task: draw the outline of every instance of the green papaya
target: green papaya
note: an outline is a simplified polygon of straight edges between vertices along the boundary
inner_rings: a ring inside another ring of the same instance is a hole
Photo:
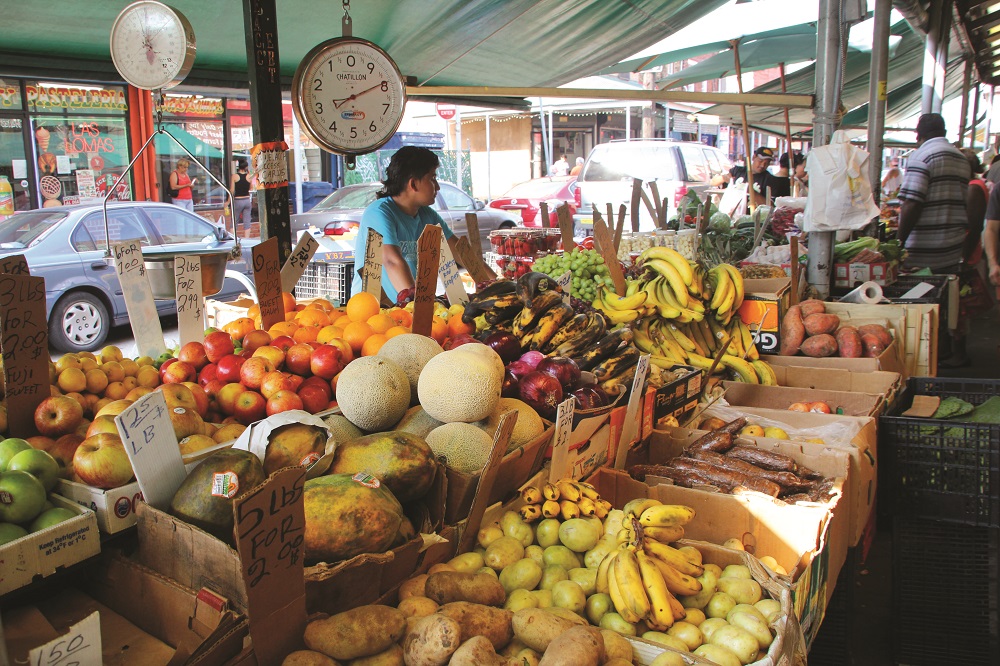
[[[412,533],[412,528],[405,516],[401,505],[386,486],[370,475],[333,474],[308,480],[304,484],[305,533],[304,542],[307,562],[332,562],[350,558],[362,553],[381,553],[390,549],[401,532]]]
[[[178,489],[171,501],[169,509],[170,514],[211,534],[228,543],[233,545],[233,504],[234,500],[263,482],[266,478],[261,460],[254,454],[244,450],[228,449],[214,453],[199,463],[191,472]]]
[[[433,452],[424,439],[404,431],[391,431],[362,436],[337,445],[334,462],[329,470],[330,474],[353,474],[365,472],[379,479],[402,504],[423,498],[432,485],[437,467]]]

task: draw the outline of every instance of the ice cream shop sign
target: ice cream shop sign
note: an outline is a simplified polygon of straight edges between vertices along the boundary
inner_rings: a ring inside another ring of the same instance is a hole
[[[113,139],[107,136],[102,136],[101,127],[97,122],[83,122],[79,123],[71,122],[69,126],[69,131],[64,138],[64,153],[68,155],[79,153],[112,153],[116,151]]]

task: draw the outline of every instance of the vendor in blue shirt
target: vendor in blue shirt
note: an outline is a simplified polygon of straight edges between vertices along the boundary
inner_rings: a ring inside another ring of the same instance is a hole
[[[426,148],[405,146],[394,154],[386,171],[386,178],[376,200],[364,210],[357,236],[352,294],[360,293],[363,288],[359,271],[364,263],[368,230],[373,229],[383,236],[383,263],[382,286],[387,296],[395,303],[399,291],[414,288],[417,271],[418,239],[426,225],[439,225],[453,252],[455,251],[455,236],[437,212],[431,207],[440,188],[437,181],[438,156]]]

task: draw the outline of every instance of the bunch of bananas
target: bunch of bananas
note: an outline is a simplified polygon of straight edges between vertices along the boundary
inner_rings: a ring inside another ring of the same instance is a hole
[[[552,518],[566,520],[575,518],[595,516],[603,521],[612,508],[611,503],[601,499],[593,485],[565,478],[553,483],[547,483],[541,488],[532,486],[522,489],[521,498],[525,503],[519,512],[524,522],[531,523],[543,518]]]
[[[744,300],[744,284],[742,275],[734,266],[727,264],[719,264],[708,272],[707,281],[712,293],[709,308],[715,312],[715,319],[724,325],[728,326],[734,314],[738,311]]]
[[[702,583],[695,578],[703,573],[700,558],[686,551],[673,548],[667,544],[683,537],[684,526],[694,518],[695,513],[692,508],[681,505],[664,505],[652,499],[630,501],[624,508],[623,528],[618,535],[619,547],[611,551],[602,561],[598,569],[596,587],[597,591],[609,594],[617,611],[627,622],[634,623],[644,620],[654,631],[664,631],[685,617],[685,609],[676,597],[696,594],[702,590]]]

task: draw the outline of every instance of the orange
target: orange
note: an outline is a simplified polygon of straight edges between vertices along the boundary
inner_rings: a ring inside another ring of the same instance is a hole
[[[443,345],[449,333],[448,323],[440,317],[434,316],[432,321],[431,336],[434,340]]]
[[[363,322],[380,313],[380,306],[378,300],[372,295],[366,292],[361,292],[351,297],[348,302],[346,307],[346,311],[352,322]]]
[[[250,318],[260,318],[260,305],[255,303],[249,307],[246,316]]]
[[[317,340],[320,329],[314,326],[302,326],[291,336],[295,342],[302,343],[306,343]]]
[[[363,321],[355,321],[345,326],[343,338],[350,346],[355,354],[360,354],[364,343],[373,333],[372,327]]]
[[[227,333],[235,340],[242,340],[247,334],[256,329],[253,318],[243,317],[234,320],[223,326],[222,330]]]
[[[285,312],[294,312],[296,309],[296,301],[294,296],[290,293],[286,292],[282,292],[282,299]]]
[[[291,322],[295,321],[296,316],[297,312],[294,310],[290,311],[286,310],[284,316],[284,321]]]
[[[308,308],[295,313],[295,321],[304,326],[321,328],[330,324],[330,318],[325,312],[317,308]]]
[[[339,314],[335,312],[330,315],[331,324],[343,328],[352,321],[349,316],[345,313]]]
[[[292,337],[297,329],[301,327],[294,322],[289,322],[279,322],[273,325],[268,331],[272,338],[273,339],[280,336],[287,336]]]
[[[412,314],[406,310],[401,308],[393,308],[386,313],[400,326],[408,327],[412,327]]]
[[[452,315],[447,322],[449,332],[449,336],[453,337],[462,334],[472,334],[476,332],[476,327],[475,323],[469,324],[464,323],[460,315]]]
[[[319,309],[327,313],[334,311],[334,306],[326,299],[321,298],[317,298],[308,304],[307,308]]]
[[[325,344],[331,340],[337,338],[341,338],[343,335],[343,328],[333,325],[329,325],[320,329],[317,335],[316,341]]]
[[[372,328],[375,333],[384,333],[397,324],[389,315],[384,313],[380,313],[368,319],[367,322]]]
[[[365,341],[362,347],[362,356],[371,356],[376,355],[381,347],[388,339],[386,335],[379,333],[374,333]]]
[[[404,334],[410,333],[410,329],[406,327],[402,326],[394,326],[385,333],[386,337],[390,339],[399,335]]]

